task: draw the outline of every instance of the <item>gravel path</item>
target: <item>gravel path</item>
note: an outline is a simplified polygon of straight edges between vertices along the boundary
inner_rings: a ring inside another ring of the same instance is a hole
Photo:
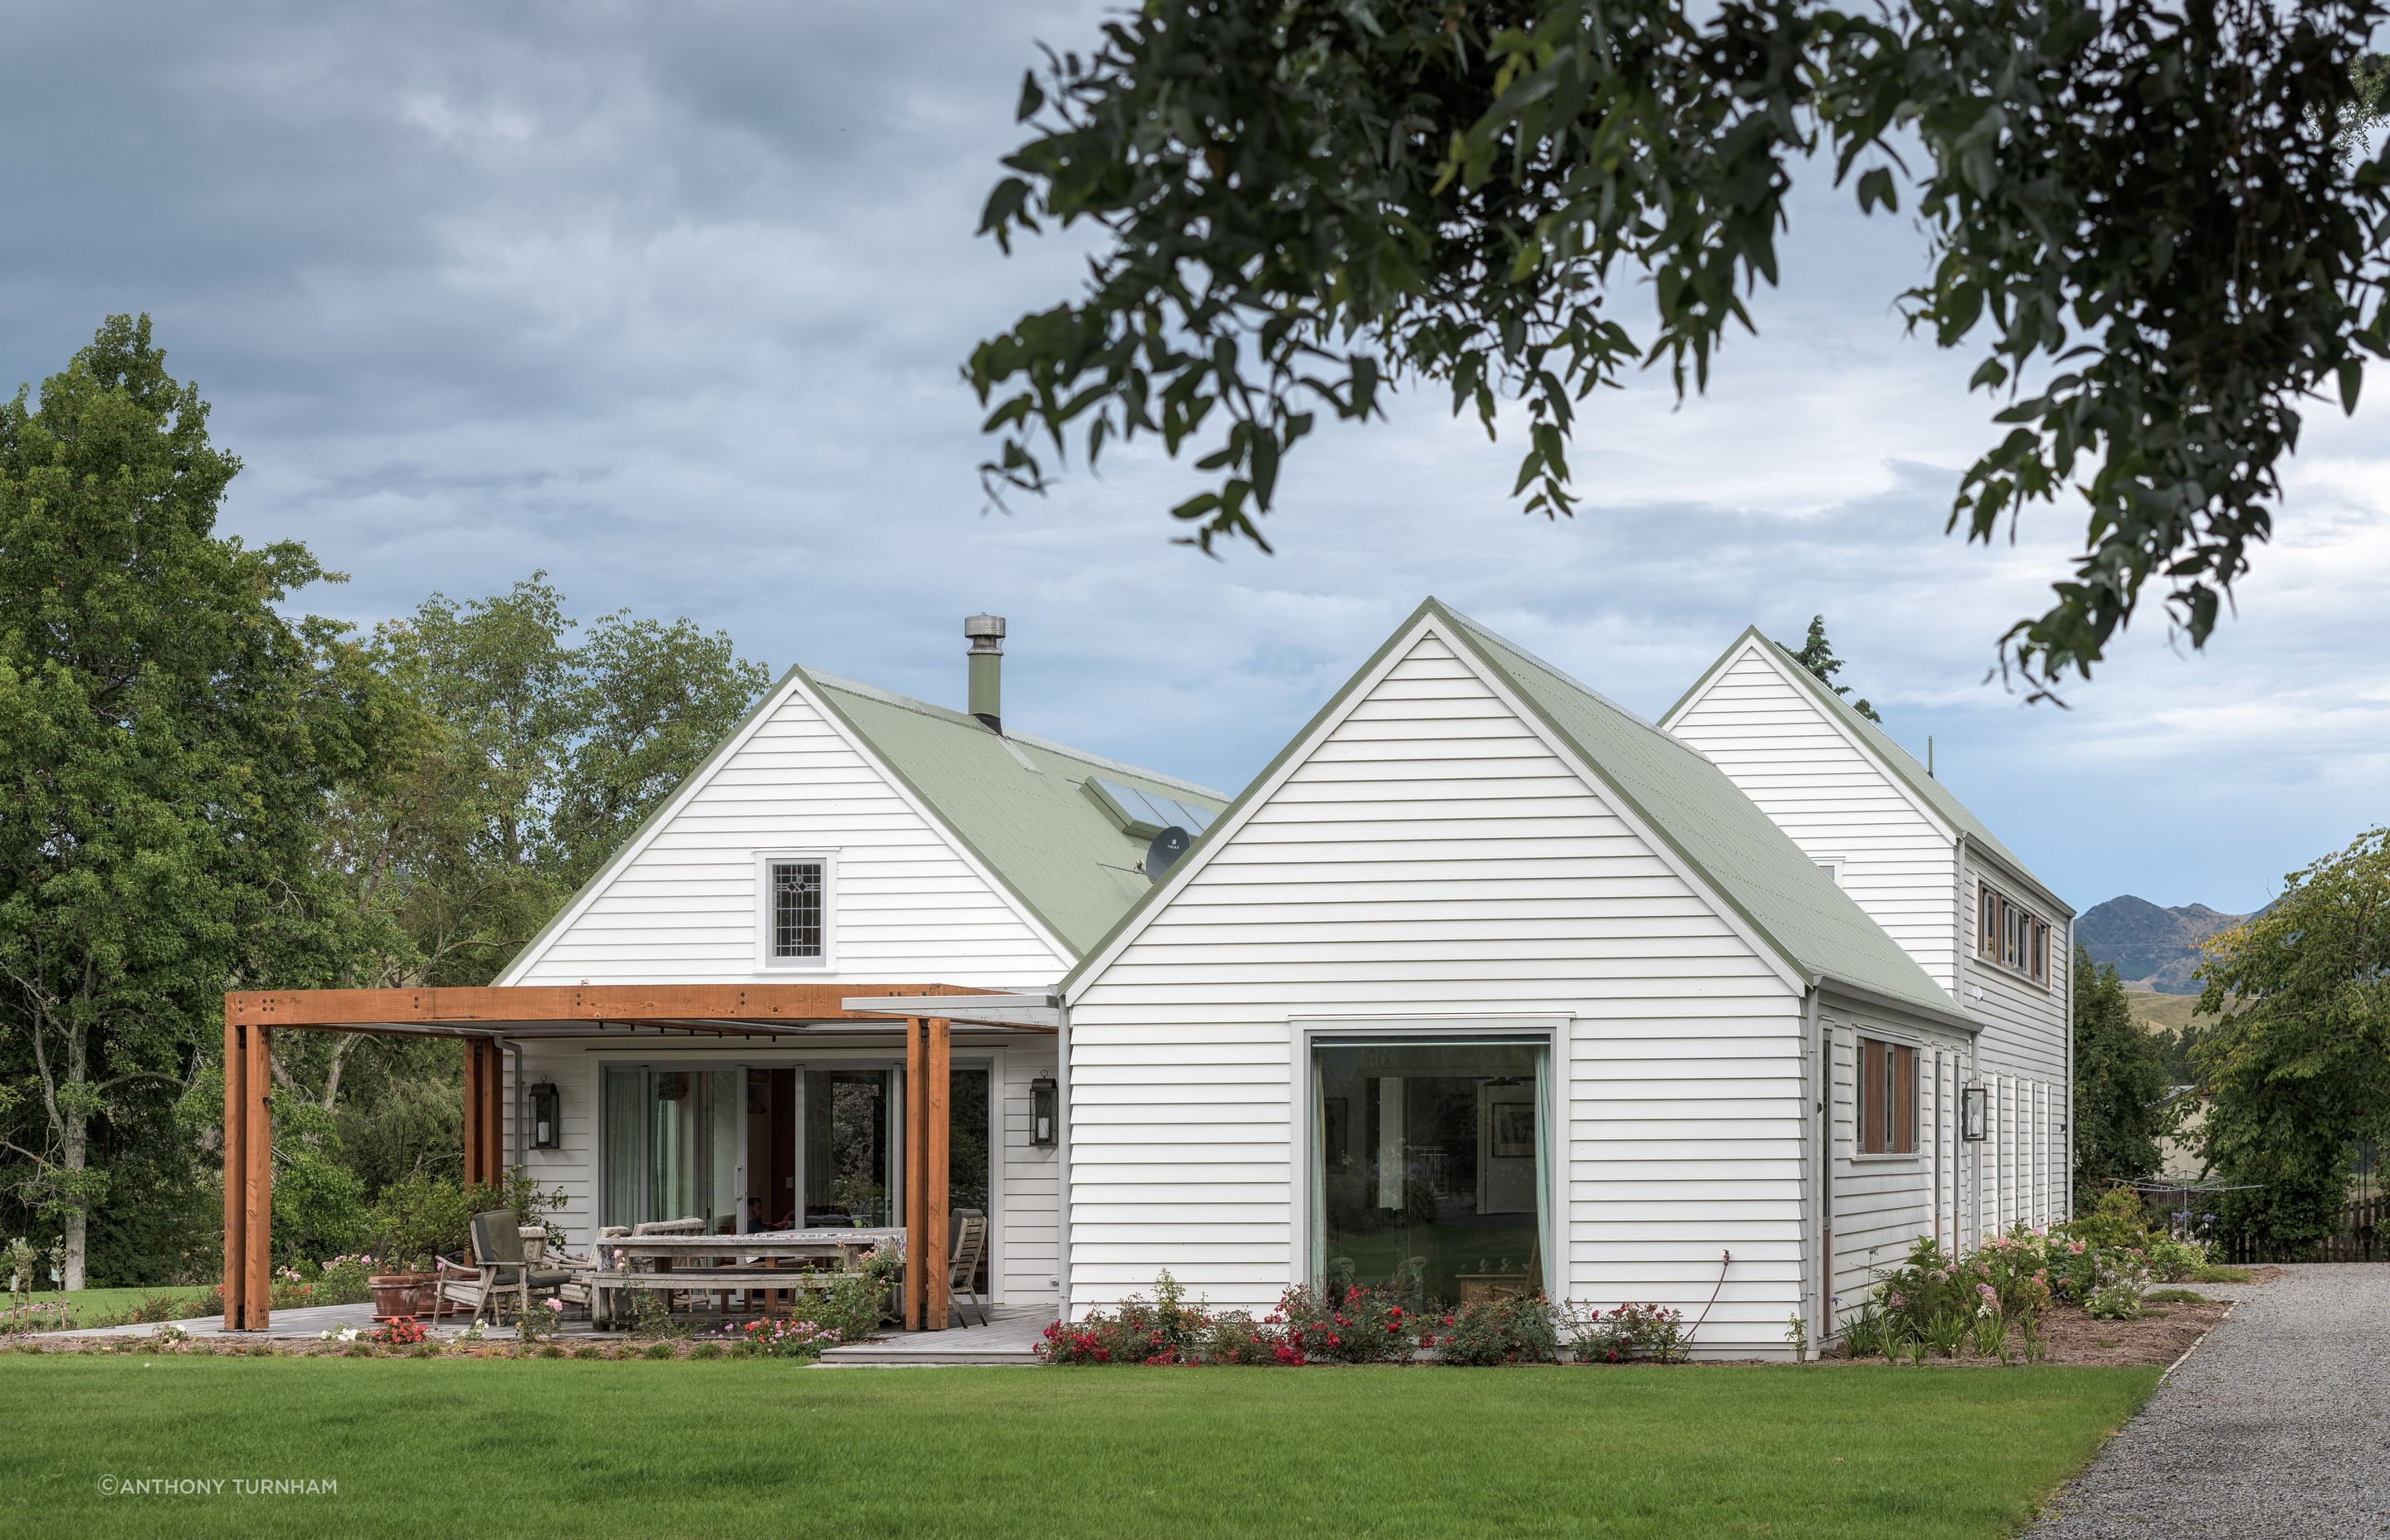
[[[2146,1408],[2053,1503],[2049,1516],[2026,1533],[2037,1540],[2107,1540],[2111,1537],[2254,1540],[2290,1535],[2305,1540],[2390,1534],[2390,1477],[2383,1457],[2390,1444],[2390,1264],[2307,1264],[2268,1285],[2201,1287],[2201,1292],[2239,1301],[2230,1315],[2160,1387]]]

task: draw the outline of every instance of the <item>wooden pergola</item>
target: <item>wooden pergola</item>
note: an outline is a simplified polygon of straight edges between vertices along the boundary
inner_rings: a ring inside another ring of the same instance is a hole
[[[267,1329],[271,1273],[271,1037],[278,1030],[456,1037],[461,1041],[465,1069],[464,1175],[469,1184],[495,1183],[505,1175],[504,1055],[508,1043],[547,1038],[790,1037],[883,1029],[906,1033],[904,1322],[907,1329],[944,1330],[949,1323],[948,1200],[948,1078],[953,1025],[1048,1033],[1035,1008],[1006,1010],[1006,992],[934,984],[765,983],[547,986],[238,992],[225,995],[224,1323],[227,1330]],[[970,1014],[971,1001],[988,1000],[985,1016]]]

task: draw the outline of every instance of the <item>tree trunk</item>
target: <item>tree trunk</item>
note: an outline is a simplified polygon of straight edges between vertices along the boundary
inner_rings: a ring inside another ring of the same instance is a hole
[[[78,1198],[66,1212],[61,1288],[70,1290],[85,1288],[88,1215]],[[87,1149],[87,1120],[79,1107],[62,1106],[60,1166],[71,1192],[85,1167]]]

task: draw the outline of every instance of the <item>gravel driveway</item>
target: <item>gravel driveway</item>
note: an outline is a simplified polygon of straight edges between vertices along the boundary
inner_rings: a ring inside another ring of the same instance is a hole
[[[2390,1475],[2383,1457],[2390,1444],[2390,1264],[2306,1264],[2265,1286],[2202,1286],[2201,1292],[2239,1301],[2230,1315],[2160,1387],[2146,1408],[2053,1503],[2049,1516],[2026,1533],[2038,1540],[2087,1540],[2132,1537],[2329,1540],[2390,1534]]]

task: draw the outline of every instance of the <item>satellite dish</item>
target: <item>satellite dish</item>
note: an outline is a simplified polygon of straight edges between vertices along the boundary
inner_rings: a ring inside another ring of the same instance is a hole
[[[1176,825],[1162,829],[1150,842],[1144,863],[1144,869],[1150,882],[1159,882],[1176,862],[1187,853],[1193,839],[1186,828]]]

